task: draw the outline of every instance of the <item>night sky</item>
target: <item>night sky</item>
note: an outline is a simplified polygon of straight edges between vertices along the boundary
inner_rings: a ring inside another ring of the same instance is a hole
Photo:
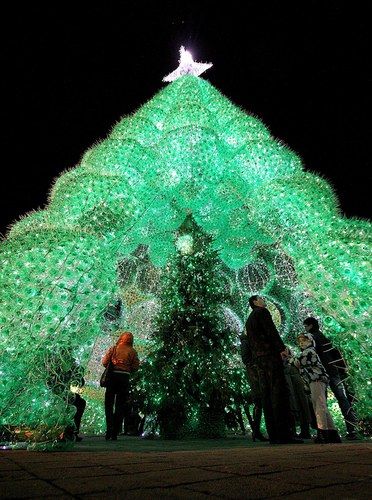
[[[322,1],[296,2],[274,1],[226,2],[216,9],[215,2],[184,3],[170,2],[100,2],[101,7],[90,7],[91,2],[75,2],[79,8],[64,2],[48,7],[15,5],[3,19],[1,54],[2,84],[2,149],[0,199],[0,233],[4,234],[8,225],[30,210],[44,207],[53,179],[65,169],[75,166],[86,149],[107,135],[114,123],[122,116],[133,112],[163,87],[162,77],[177,68],[180,44],[186,46],[198,62],[213,62],[214,66],[203,76],[236,104],[263,120],[274,136],[282,140],[301,156],[306,169],[319,173],[330,181],[338,194],[342,212],[347,216],[370,217],[369,190],[371,155],[371,117],[370,18],[362,2]]]

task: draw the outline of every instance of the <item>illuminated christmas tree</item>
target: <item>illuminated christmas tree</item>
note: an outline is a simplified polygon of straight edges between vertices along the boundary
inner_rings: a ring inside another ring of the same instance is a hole
[[[229,321],[245,321],[247,295],[255,292],[267,295],[276,311],[282,334],[289,340],[309,312],[320,318],[324,331],[345,354],[358,401],[357,410],[360,417],[368,416],[371,400],[370,322],[368,305],[369,291],[371,230],[369,222],[342,217],[333,189],[321,177],[303,170],[300,158],[286,146],[274,138],[260,120],[235,106],[209,83],[195,75],[201,68],[187,58],[169,79],[173,81],[138,110],[115,125],[107,138],[86,152],[77,166],[61,175],[54,184],[46,208],[28,215],[13,225],[1,246],[0,263],[0,424],[20,435],[27,429],[29,439],[55,439],[72,420],[74,409],[66,403],[68,388],[61,392],[50,387],[54,367],[65,364],[64,352],[68,352],[72,362],[86,370],[87,420],[92,429],[102,429],[102,392],[97,383],[100,356],[113,339],[105,331],[105,310],[121,296],[123,321],[136,316],[133,311],[142,309],[144,318],[154,318],[160,306],[160,290],[154,278],[175,252],[174,235],[190,212],[201,231],[213,237],[213,246],[226,267],[232,306],[228,312]],[[138,248],[147,249],[148,280],[139,278],[138,267],[128,268],[128,281],[120,280],[119,267],[131,263]],[[144,347],[148,339],[145,335],[140,341]]]
[[[211,247],[211,237],[203,233],[189,215],[177,233],[176,245],[177,253],[166,266],[160,299],[161,307],[154,326],[155,331],[151,338],[153,347],[143,369],[143,386],[149,400],[150,413],[156,413],[162,435],[172,438],[190,434],[206,437],[219,437],[225,434],[225,409],[233,399],[237,384],[241,391],[243,371],[240,371],[240,384],[235,383],[239,378],[239,365],[236,361],[236,350],[233,333],[225,319],[223,307],[228,300],[222,266],[218,258],[218,252]]]

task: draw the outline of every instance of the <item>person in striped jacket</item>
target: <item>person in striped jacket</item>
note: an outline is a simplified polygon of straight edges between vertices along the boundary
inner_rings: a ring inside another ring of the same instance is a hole
[[[336,398],[345,421],[347,432],[346,439],[351,440],[358,439],[357,428],[357,418],[347,395],[347,391],[343,381],[347,372],[347,366],[339,350],[334,347],[331,341],[319,330],[319,323],[316,318],[308,317],[303,322],[306,332],[312,336],[315,342],[315,349],[326,371],[329,378],[329,386]]]

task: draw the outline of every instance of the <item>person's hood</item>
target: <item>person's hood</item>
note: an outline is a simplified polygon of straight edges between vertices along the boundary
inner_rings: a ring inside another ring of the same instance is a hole
[[[120,336],[117,342],[117,345],[122,344],[133,345],[133,334],[130,332],[123,332]]]
[[[310,333],[307,333],[303,335],[308,338],[311,342],[312,343],[310,347],[311,347],[315,348],[316,344],[315,345],[315,341],[313,337]]]

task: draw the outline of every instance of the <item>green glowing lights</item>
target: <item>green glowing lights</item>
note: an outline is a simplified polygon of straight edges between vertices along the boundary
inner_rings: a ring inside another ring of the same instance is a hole
[[[14,433],[28,428],[30,439],[55,439],[72,419],[73,412],[68,402],[66,357],[91,374],[87,382],[88,418],[92,429],[102,430],[102,411],[97,401],[102,397],[94,370],[102,353],[112,340],[105,332],[104,312],[116,297],[124,297],[124,319],[142,317],[146,329],[146,310],[152,319],[159,311],[161,296],[157,271],[165,272],[165,265],[176,251],[174,234],[190,213],[201,230],[213,236],[213,246],[223,263],[226,293],[237,297],[229,309],[242,320],[247,312],[245,301],[249,293],[264,292],[282,313],[281,330],[288,342],[299,331],[304,314],[312,313],[321,319],[324,331],[344,353],[349,365],[350,377],[358,399],[357,410],[360,417],[367,417],[371,401],[371,385],[367,384],[371,371],[370,312],[368,308],[371,229],[366,221],[345,218],[339,213],[336,197],[328,183],[314,174],[304,171],[298,156],[270,134],[261,121],[237,108],[206,81],[190,74],[174,81],[132,115],[116,124],[107,138],[85,153],[79,165],[59,177],[52,189],[47,209],[29,214],[12,227],[0,250],[0,424]],[[147,275],[128,267],[125,280],[118,270],[124,261],[129,264],[138,247],[146,248]],[[193,241],[187,236],[176,243],[180,252],[192,252]]]

